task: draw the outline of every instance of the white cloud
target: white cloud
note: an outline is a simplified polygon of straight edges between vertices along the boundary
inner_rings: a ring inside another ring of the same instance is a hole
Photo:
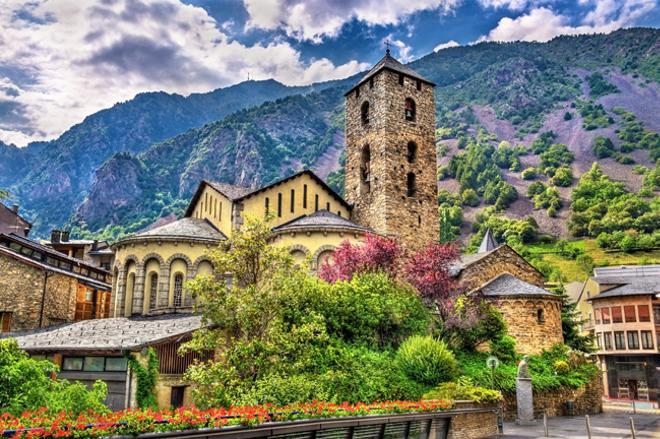
[[[583,4],[592,4],[596,7],[582,19],[579,25],[572,26],[569,17],[559,14],[546,7],[535,8],[524,14],[514,19],[507,17],[502,18],[494,29],[479,39],[479,41],[535,41],[544,42],[560,35],[570,35],[596,33],[607,33],[625,27],[633,25],[637,19],[655,8],[657,4],[656,0],[583,0]]]
[[[83,2],[64,0],[43,0],[25,3],[14,0],[5,0],[0,11],[0,134],[0,140],[25,145],[28,141],[54,138],[87,115],[118,102],[132,98],[136,93],[161,90],[183,94],[206,91],[238,82],[249,76],[255,79],[274,78],[288,84],[300,84],[345,77],[364,69],[368,66],[353,60],[337,67],[326,58],[305,62],[298,51],[283,41],[245,46],[227,37],[220,25],[201,8],[183,4],[176,0],[91,0]]]
[[[406,17],[417,12],[427,10],[439,10],[444,13],[452,11],[462,0],[345,0],[338,2],[323,0],[243,0],[249,16],[247,28],[275,29],[280,27],[290,36],[298,39],[319,42],[325,37],[333,37],[338,35],[341,28],[344,24],[356,19],[369,25],[387,25],[398,24]]]
[[[458,42],[454,40],[450,40],[450,41],[443,43],[441,43],[434,47],[433,51],[436,52],[440,51],[448,48],[461,46]]]
[[[404,63],[409,62],[413,60],[413,56],[412,52],[413,48],[402,41],[394,38],[391,34],[381,40],[381,46],[385,47],[387,41],[388,43],[396,49],[396,53],[393,55],[400,61]]]
[[[543,4],[549,4],[554,2],[556,0],[478,0],[479,4],[485,8],[489,8],[498,9],[502,8],[507,9],[514,11],[521,11],[528,7],[534,7],[539,6]]]

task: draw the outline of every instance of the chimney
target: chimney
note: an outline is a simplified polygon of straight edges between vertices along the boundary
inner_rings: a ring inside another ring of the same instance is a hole
[[[69,240],[69,236],[70,232],[68,231],[62,231],[61,234],[61,241],[64,242],[68,242]]]
[[[18,214],[19,209],[19,205],[17,204],[13,204],[11,208],[12,211],[16,214]]]
[[[95,239],[93,242],[91,250],[94,251],[96,251],[98,248],[98,240]]]
[[[60,230],[54,229],[51,233],[51,243],[59,243],[60,241],[62,232]]]

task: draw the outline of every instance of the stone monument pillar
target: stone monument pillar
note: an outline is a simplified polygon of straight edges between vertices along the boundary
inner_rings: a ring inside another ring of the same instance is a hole
[[[528,371],[527,356],[524,356],[518,367],[518,371],[516,383],[517,413],[517,418],[516,423],[520,425],[530,425],[535,423],[534,416],[532,381]]]

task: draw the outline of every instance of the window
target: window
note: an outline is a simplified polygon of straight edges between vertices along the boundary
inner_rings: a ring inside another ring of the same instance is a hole
[[[222,202],[219,203],[218,215],[218,219],[221,220],[222,218]]]
[[[105,370],[108,371],[127,371],[127,358],[123,357],[106,357]]]
[[[416,106],[415,101],[411,98],[406,98],[405,103],[405,119],[408,121],[414,121],[416,117]]]
[[[90,371],[95,372],[104,371],[105,363],[105,357],[84,357],[83,371]]]
[[[537,322],[539,323],[543,323],[545,322],[544,315],[544,310],[540,308],[537,311]]]
[[[407,160],[409,163],[413,163],[416,159],[417,147],[416,143],[412,141],[410,141],[407,146]]]
[[[641,331],[641,336],[642,348],[645,349],[653,349],[653,341],[652,332],[650,331]]]
[[[603,334],[604,346],[606,350],[612,350],[612,344],[611,333],[609,332],[607,332]]]
[[[303,209],[307,209],[307,194],[308,188],[306,184],[303,187]]]
[[[596,309],[594,310],[595,322],[597,324],[601,324],[601,311],[600,309]]]
[[[407,174],[407,193],[406,193],[408,197],[412,197],[415,195],[416,187],[415,178],[415,174],[411,172]]]
[[[93,300],[93,294],[94,294],[92,290],[86,290],[85,293],[85,302],[92,302]]]
[[[372,88],[373,88],[374,84],[374,80],[372,76],[369,81],[369,87]]]
[[[610,324],[610,312],[609,308],[602,308],[602,323],[605,324]]]
[[[639,321],[642,322],[650,322],[650,314],[648,305],[638,305],[638,311]]]
[[[12,313],[10,312],[0,312],[0,333],[9,332],[10,332],[11,324]]]
[[[291,189],[290,194],[290,212],[293,213],[294,213],[295,195],[295,190],[293,189]]]
[[[326,204],[326,210],[329,211],[330,211],[330,204],[328,201]]]
[[[614,334],[615,348],[618,350],[624,349],[626,348],[625,343],[624,331],[615,331]]]
[[[150,280],[149,303],[149,309],[154,310],[157,306],[157,298],[158,278],[158,274],[153,272],[150,276]]]
[[[268,214],[269,212],[269,197],[266,197],[265,200],[265,213]]]
[[[653,309],[654,321],[656,325],[660,325],[660,305],[653,305]]]
[[[315,194],[315,211],[318,211],[319,209],[319,198],[318,194]]]
[[[636,317],[635,308],[634,304],[629,306],[624,306],[624,312],[625,322],[636,322]]]
[[[81,371],[83,368],[83,361],[84,361],[83,357],[64,357],[62,364],[62,371]]]
[[[180,307],[182,303],[182,296],[183,276],[181,273],[177,273],[174,278],[174,294],[173,303],[174,307]]]
[[[355,94],[356,99],[359,98],[360,94],[360,90],[359,85],[356,89],[356,96]]]
[[[422,85],[421,81],[419,80],[417,80],[416,83],[416,87],[418,91],[421,91]]]
[[[282,216],[282,194],[280,193],[278,193],[278,199],[277,204],[278,202],[277,209],[277,216],[280,217]]]
[[[637,331],[628,331],[627,333],[628,345],[628,349],[639,349],[639,335]]]
[[[622,323],[623,321],[622,311],[620,306],[616,306],[611,308],[612,316],[612,323]]]
[[[596,336],[596,342],[598,349],[602,349],[602,335],[601,333],[597,333]]]
[[[369,192],[370,188],[370,145],[365,145],[362,150],[361,154],[360,171],[360,175],[362,188],[363,192]]]
[[[364,101],[361,107],[361,120],[364,125],[368,124],[369,122],[369,101]]]
[[[398,77],[399,85],[404,85],[404,76],[403,74],[399,74],[399,79]]]

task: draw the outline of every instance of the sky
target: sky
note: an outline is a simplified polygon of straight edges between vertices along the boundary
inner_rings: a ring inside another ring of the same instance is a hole
[[[558,35],[603,32],[634,26],[660,27],[659,0],[34,0],[30,1],[0,0],[0,141],[22,147],[33,141],[54,139],[92,113],[130,99],[140,92],[163,91],[185,95],[228,86],[245,80],[273,78],[286,84],[295,85],[346,77],[366,69],[383,56],[385,41],[390,41],[393,55],[405,63],[448,47],[487,41],[546,41]]]

